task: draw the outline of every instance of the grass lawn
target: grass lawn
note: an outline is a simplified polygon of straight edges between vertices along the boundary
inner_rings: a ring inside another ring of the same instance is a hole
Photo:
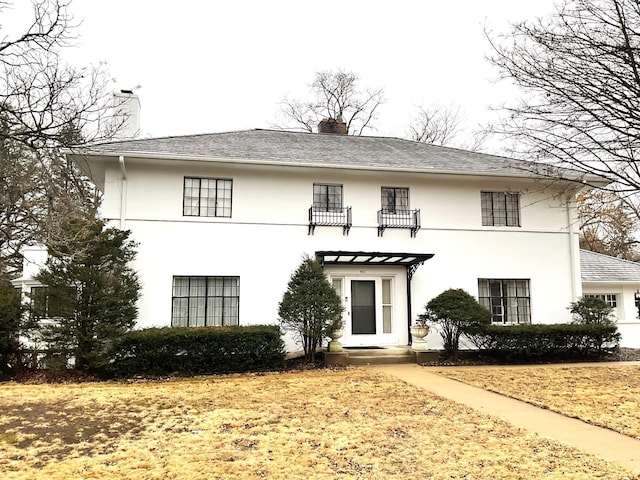
[[[595,364],[588,367],[562,366],[546,366],[450,368],[440,369],[436,372],[451,378],[533,404],[593,424],[605,427],[626,435],[634,437],[640,436],[640,366],[608,366]]]
[[[612,479],[635,478],[620,467],[543,438],[530,434],[377,372],[356,368],[345,370],[317,370],[259,375],[240,375],[159,381],[40,385],[0,384],[0,470],[3,479],[261,479],[345,479],[350,478],[373,479]]]

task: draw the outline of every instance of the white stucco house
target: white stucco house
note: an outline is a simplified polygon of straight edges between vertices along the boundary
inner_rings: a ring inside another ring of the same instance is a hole
[[[599,297],[608,302],[613,309],[613,314],[622,337],[620,345],[623,347],[640,348],[640,264],[588,251],[582,249],[580,258],[583,292],[584,296],[591,295]]]
[[[277,322],[277,308],[290,276],[305,255],[318,259],[345,303],[344,346],[405,345],[411,342],[408,328],[430,299],[448,288],[464,288],[491,310],[495,324],[570,322],[569,304],[584,293],[619,296],[616,305],[619,322],[626,322],[624,345],[640,347],[640,329],[632,294],[640,287],[640,266],[633,264],[635,283],[617,276],[601,282],[592,275],[596,256],[580,254],[574,196],[584,187],[578,174],[562,171],[563,180],[552,180],[534,163],[393,138],[349,136],[337,133],[299,133],[261,129],[223,133],[117,141],[67,153],[90,176],[104,195],[102,214],[113,226],[130,230],[139,247],[135,266],[142,282],[138,326],[260,324]],[[427,340],[436,348],[441,341],[434,331]],[[334,124],[321,124],[319,131],[336,131]]]

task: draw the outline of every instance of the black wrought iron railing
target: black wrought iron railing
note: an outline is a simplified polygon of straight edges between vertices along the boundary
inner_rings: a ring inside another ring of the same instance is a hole
[[[351,207],[348,207],[329,209],[322,207],[317,207],[311,206],[309,209],[309,229],[308,234],[313,235],[316,226],[337,226],[343,228],[343,235],[348,235],[350,229],[352,225],[352,218]]]
[[[411,237],[415,237],[420,227],[420,209],[410,210],[389,210],[383,209],[378,211],[378,236],[382,236],[386,228],[406,228],[411,230]]]

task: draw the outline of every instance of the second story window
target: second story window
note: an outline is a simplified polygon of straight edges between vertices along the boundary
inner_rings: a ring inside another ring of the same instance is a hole
[[[409,188],[387,187],[381,187],[381,206],[384,213],[400,213],[398,214],[405,213],[409,208]]]
[[[309,234],[313,234],[316,226],[338,226],[343,228],[343,234],[347,235],[351,227],[351,207],[343,207],[343,186],[332,184],[313,184],[313,203],[309,210]]]
[[[342,185],[318,184],[313,184],[313,207],[315,211],[322,212],[338,212],[342,210],[342,197],[343,189]]]
[[[520,226],[520,193],[498,192],[481,192],[481,200],[482,222],[482,226],[511,226],[516,227]]]
[[[185,177],[184,182],[183,211],[183,216],[225,217],[231,217],[232,197],[232,179],[199,178]]]
[[[405,228],[410,229],[411,237],[415,237],[420,227],[420,213],[419,209],[409,210],[409,188],[403,187],[381,187],[381,210],[378,211],[378,236],[383,236],[385,229],[390,228]]]

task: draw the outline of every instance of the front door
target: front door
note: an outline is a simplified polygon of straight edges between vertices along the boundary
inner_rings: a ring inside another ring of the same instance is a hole
[[[376,285],[374,280],[351,280],[351,335],[376,335],[377,331],[376,318]]]
[[[368,346],[393,345],[398,343],[397,333],[392,325],[393,313],[393,305],[391,291],[393,282],[391,277],[382,277],[363,276],[359,277],[345,277],[333,279],[333,284],[337,291],[342,293],[344,300],[344,311],[345,331],[342,341],[345,346]]]

